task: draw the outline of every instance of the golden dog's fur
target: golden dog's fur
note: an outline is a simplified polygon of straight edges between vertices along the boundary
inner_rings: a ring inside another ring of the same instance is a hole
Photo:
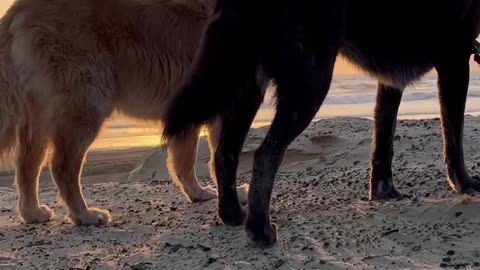
[[[69,216],[75,224],[88,224],[107,223],[111,218],[107,211],[88,207],[82,195],[80,176],[86,152],[97,136],[106,118],[116,111],[134,118],[151,121],[162,121],[166,109],[191,62],[200,39],[202,31],[211,9],[210,0],[18,0],[1,20],[0,27],[0,145],[3,155],[14,149],[16,156],[16,184],[19,197],[18,208],[20,215],[26,223],[43,222],[55,217],[51,209],[39,203],[38,192],[38,179],[49,145],[53,150],[48,162],[61,198],[69,211]],[[180,140],[169,143],[169,170],[175,182],[191,201],[208,200],[216,197],[216,191],[209,187],[201,188],[194,173],[199,130]],[[214,153],[219,130],[218,122],[208,126],[210,150]],[[247,186],[239,187],[242,197],[246,198]]]

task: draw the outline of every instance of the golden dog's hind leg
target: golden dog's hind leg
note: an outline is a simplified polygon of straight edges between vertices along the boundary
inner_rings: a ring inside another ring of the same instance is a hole
[[[69,211],[69,217],[74,224],[79,225],[105,224],[110,222],[111,217],[108,211],[95,208],[89,208],[86,203],[82,194],[81,177],[80,178],[85,155],[88,148],[97,136],[102,124],[105,119],[95,108],[91,108],[81,106],[81,108],[72,108],[67,112],[64,113],[62,119],[57,124],[53,141],[54,145],[54,152],[51,161],[50,168],[61,198],[66,205]]]
[[[39,187],[39,176],[43,166],[48,142],[42,123],[39,121],[28,121],[31,123],[23,125],[19,130],[19,138],[18,153],[16,169],[16,184],[18,195],[18,210],[21,217],[25,223],[38,223],[45,222],[54,218],[54,212],[48,207],[39,203],[38,189]]]
[[[186,195],[191,202],[205,201],[213,199],[217,197],[217,193],[215,189],[209,186],[205,187],[201,186],[197,179],[195,172],[196,155],[198,146],[199,134],[200,129],[195,129],[184,136],[175,138],[170,141],[168,147],[168,160],[167,164],[169,172],[174,182]]]
[[[217,179],[215,171],[215,154],[220,136],[221,130],[221,123],[220,119],[216,119],[207,125],[208,133],[208,140],[210,152],[210,156],[209,165],[210,176],[212,180],[218,188]],[[240,204],[246,204],[248,200],[248,196],[249,186],[248,184],[244,184],[237,187],[237,192]]]

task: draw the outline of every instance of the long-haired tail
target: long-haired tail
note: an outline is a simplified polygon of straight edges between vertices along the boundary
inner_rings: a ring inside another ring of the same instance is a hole
[[[191,67],[189,75],[180,89],[177,96],[169,106],[164,124],[163,139],[167,140],[186,133],[192,128],[202,125],[226,111],[241,94],[247,82],[255,72],[257,63],[252,34],[252,23],[239,16],[233,16],[231,12],[222,11],[214,14],[206,28],[201,43]],[[222,4],[217,2],[217,8]]]

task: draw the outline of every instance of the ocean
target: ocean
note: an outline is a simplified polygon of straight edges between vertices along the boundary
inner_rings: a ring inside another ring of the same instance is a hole
[[[357,117],[372,118],[374,108],[377,85],[376,79],[361,75],[335,75],[328,95],[315,119],[335,117]],[[160,144],[159,132],[158,128],[130,120],[116,119],[107,122],[103,132],[91,148],[95,149],[116,148],[128,148],[144,146],[155,146]],[[428,75],[414,85],[407,88],[404,92],[399,112],[399,118],[404,119],[435,118],[440,116],[436,84],[437,76],[433,73]],[[466,108],[466,114],[480,115],[480,72],[472,72]],[[272,100],[272,93],[269,89],[264,103],[261,107],[253,123],[253,127],[270,124],[275,112]]]

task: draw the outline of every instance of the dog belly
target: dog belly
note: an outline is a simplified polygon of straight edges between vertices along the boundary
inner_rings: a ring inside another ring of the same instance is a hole
[[[129,90],[123,89],[120,96],[115,101],[115,107],[116,111],[126,116],[142,120],[153,121],[163,121],[166,109],[172,97],[169,92],[161,88],[153,88],[148,89],[140,87],[137,84],[137,87],[131,88]]]
[[[450,39],[454,40],[459,31],[451,25],[457,25],[463,20],[468,8],[469,1],[450,0],[442,1],[430,0],[418,1],[414,0],[392,1],[367,0],[363,1],[351,1],[347,13],[347,18],[344,42],[341,47],[340,54],[353,64],[374,77],[394,87],[403,88],[418,79],[433,68],[434,59],[441,53],[448,53],[447,49],[440,48]]]
[[[433,60],[427,58],[425,55],[417,56],[413,53],[409,54],[408,52],[395,50],[400,48],[392,48],[392,52],[388,55],[384,55],[377,53],[371,51],[373,47],[363,48],[351,43],[348,43],[340,49],[340,54],[344,57],[352,64],[383,83],[395,88],[402,89],[419,79],[433,68]]]

